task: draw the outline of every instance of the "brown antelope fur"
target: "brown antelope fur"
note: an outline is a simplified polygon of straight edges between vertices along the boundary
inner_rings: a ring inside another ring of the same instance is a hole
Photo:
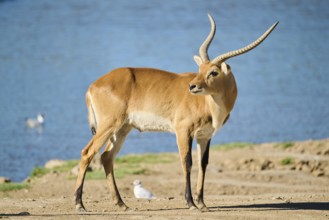
[[[215,34],[215,24],[212,17],[208,14],[211,25],[211,31],[199,51],[201,56],[194,56],[195,60],[199,66],[199,73],[191,73],[177,74],[150,68],[122,68],[116,69],[103,76],[91,84],[86,94],[86,99],[91,129],[94,135],[90,141],[81,152],[80,170],[77,179],[75,193],[75,203],[77,211],[86,211],[82,201],[83,184],[86,170],[94,155],[105,145],[105,149],[101,156],[110,191],[115,204],[119,206],[124,210],[128,209],[121,197],[115,182],[113,171],[113,162],[129,132],[134,128],[140,131],[163,131],[175,133],[181,161],[185,183],[185,199],[190,209],[208,210],[203,200],[204,179],[209,156],[209,147],[211,138],[223,125],[227,120],[234,105],[237,95],[237,86],[229,65],[223,61],[246,52],[258,46],[271,32],[276,27],[277,23],[270,28],[258,39],[244,48],[226,53],[210,61],[207,52],[209,46]],[[197,142],[198,160],[197,201],[198,209],[194,202],[191,191],[190,175],[192,163],[191,151],[193,138]]]

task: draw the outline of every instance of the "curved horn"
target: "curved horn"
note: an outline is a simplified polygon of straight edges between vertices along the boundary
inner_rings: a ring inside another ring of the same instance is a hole
[[[209,13],[208,15],[211,25],[211,30],[208,36],[200,47],[199,52],[200,56],[202,60],[202,62],[209,61],[208,50],[208,48],[212,41],[214,37],[216,29],[216,25],[211,15]]]
[[[240,49],[229,52],[219,56],[215,58],[212,62],[217,64],[225,61],[226,60],[235,56],[237,56],[247,52],[253,49],[263,42],[273,30],[277,25],[280,22],[278,21],[272,25],[266,32],[255,41],[248,45]]]

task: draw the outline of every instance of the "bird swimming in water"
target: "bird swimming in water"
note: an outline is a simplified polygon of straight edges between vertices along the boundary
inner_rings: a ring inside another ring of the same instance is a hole
[[[25,120],[26,124],[27,127],[32,128],[39,128],[43,126],[45,121],[45,118],[43,114],[39,113],[37,116],[37,118],[28,118]]]
[[[143,187],[140,180],[136,180],[133,182],[134,188],[134,194],[136,198],[141,199],[155,199],[156,197],[148,190],[144,188]]]

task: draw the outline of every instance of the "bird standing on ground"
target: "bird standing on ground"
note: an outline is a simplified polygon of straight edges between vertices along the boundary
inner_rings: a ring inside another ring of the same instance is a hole
[[[42,127],[45,121],[45,118],[43,114],[39,113],[37,116],[37,118],[27,118],[25,122],[26,122],[26,126],[30,128],[37,128]]]
[[[148,190],[144,188],[143,187],[140,180],[136,180],[133,182],[134,188],[134,194],[136,198],[141,199],[155,199],[156,197]]]

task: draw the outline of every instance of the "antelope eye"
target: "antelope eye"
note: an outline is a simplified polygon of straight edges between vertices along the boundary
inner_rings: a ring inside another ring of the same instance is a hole
[[[212,71],[209,75],[213,77],[217,76],[218,74],[218,72]]]

